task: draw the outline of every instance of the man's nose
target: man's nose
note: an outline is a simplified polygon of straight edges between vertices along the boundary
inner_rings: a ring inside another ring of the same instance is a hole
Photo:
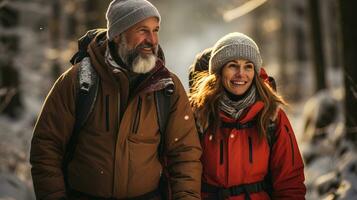
[[[147,34],[146,41],[151,44],[155,46],[156,44],[157,46],[158,41],[156,33],[152,32],[151,32]]]

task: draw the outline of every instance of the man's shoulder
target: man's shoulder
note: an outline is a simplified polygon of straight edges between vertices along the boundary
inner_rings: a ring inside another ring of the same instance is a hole
[[[178,76],[174,73],[170,71],[170,78],[171,76],[173,83],[174,81],[175,88],[179,88],[180,90],[181,86],[183,89],[182,83]]]
[[[181,84],[182,86],[182,83],[178,76],[173,72],[169,70],[170,76],[175,84],[176,85],[177,84]]]
[[[60,75],[57,79],[55,83],[57,86],[58,88],[61,84],[63,86],[61,87],[67,88],[70,86],[78,87],[77,86],[78,78],[79,64],[75,64],[70,67]]]
[[[170,75],[174,84],[174,93],[173,93],[177,98],[182,97],[186,97],[187,99],[187,94],[185,89],[182,83],[182,82],[178,76],[174,73],[170,71]]]

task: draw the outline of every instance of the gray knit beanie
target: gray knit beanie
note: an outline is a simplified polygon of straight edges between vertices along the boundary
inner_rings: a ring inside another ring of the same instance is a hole
[[[239,59],[246,59],[252,61],[254,65],[256,70],[258,71],[262,65],[262,61],[258,46],[252,39],[244,34],[236,32],[234,32],[226,35],[216,42],[212,50],[211,57],[209,63],[209,73],[211,74],[215,73],[219,73],[224,64],[232,60]]]
[[[132,26],[141,21],[147,18],[152,17],[157,17],[160,22],[161,17],[156,7],[146,0],[113,0],[109,5],[106,13],[107,27],[108,31],[107,36],[109,40],[113,40],[114,37],[125,31]]]

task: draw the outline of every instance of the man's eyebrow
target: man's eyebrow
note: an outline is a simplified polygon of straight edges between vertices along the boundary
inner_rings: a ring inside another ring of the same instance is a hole
[[[148,27],[144,25],[141,25],[135,28],[137,30],[143,28],[148,28]]]
[[[145,25],[141,25],[137,27],[136,26],[135,30],[142,29],[142,28],[149,29],[149,27]],[[153,29],[160,29],[160,26],[157,26]]]

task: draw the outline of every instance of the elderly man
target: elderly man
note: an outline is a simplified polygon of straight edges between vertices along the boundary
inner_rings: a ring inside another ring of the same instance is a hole
[[[106,14],[107,24],[107,31],[98,32],[89,44],[86,52],[89,57],[87,65],[92,66],[98,77],[98,89],[92,111],[79,131],[78,137],[68,165],[63,170],[64,156],[74,131],[77,114],[76,106],[81,104],[78,93],[79,82],[78,78],[83,62],[79,62],[62,74],[56,82],[46,98],[42,111],[35,126],[31,149],[30,161],[32,165],[32,176],[37,199],[139,199],[160,199],[159,183],[165,173],[169,184],[169,197],[173,199],[200,199],[201,166],[200,161],[201,149],[191,109],[184,89],[178,78],[167,70],[164,64],[162,56],[158,56],[158,34],[160,26],[160,15],[157,9],[149,2],[145,0],[115,0],[110,3]],[[165,89],[167,85],[174,85],[170,99],[169,116],[166,122],[166,133],[161,133],[158,121],[157,100],[155,92]],[[164,159],[159,154],[161,141],[164,145]]]

